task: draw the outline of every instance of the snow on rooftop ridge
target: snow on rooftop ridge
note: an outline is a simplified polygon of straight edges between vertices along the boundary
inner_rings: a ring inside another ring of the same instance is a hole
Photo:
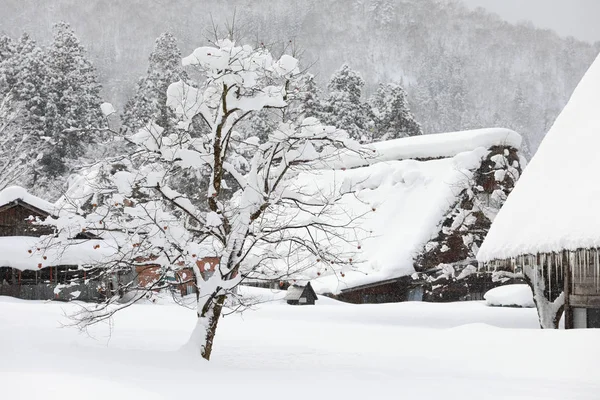
[[[54,208],[53,204],[42,199],[27,192],[27,190],[21,187],[17,186],[11,186],[0,191],[0,207],[4,206],[15,201],[20,200],[50,214],[54,213]]]
[[[470,151],[480,147],[488,149],[494,146],[508,146],[519,149],[523,138],[513,130],[502,128],[488,128],[482,129],[424,135],[396,139],[372,144],[379,155],[381,161],[409,159],[452,157],[462,152]]]
[[[482,262],[516,257],[520,255],[600,247],[600,186],[596,183],[600,166],[598,151],[600,143],[600,61],[600,55],[589,69],[577,87],[568,103],[553,125],[494,221],[477,257]]]
[[[512,130],[504,128],[487,128],[481,129],[423,135],[390,140],[371,144],[365,147],[367,154],[375,153],[373,157],[366,160],[354,153],[342,156],[340,166],[336,163],[335,167],[340,167],[352,168],[378,162],[386,161],[412,159],[429,159],[453,157],[460,153],[471,151],[481,147],[488,149],[494,146],[509,146],[519,150],[523,141],[521,135]]]

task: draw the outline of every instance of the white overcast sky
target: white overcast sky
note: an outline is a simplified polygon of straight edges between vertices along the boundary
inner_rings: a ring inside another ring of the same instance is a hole
[[[591,42],[600,41],[600,0],[461,0],[472,8],[479,6],[496,13],[509,22],[515,22],[529,20],[536,26],[555,30],[560,36],[573,36],[579,39]]]

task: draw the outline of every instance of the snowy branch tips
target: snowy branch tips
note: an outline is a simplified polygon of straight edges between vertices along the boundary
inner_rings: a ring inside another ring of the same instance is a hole
[[[286,54],[276,61],[266,49],[237,46],[229,40],[221,40],[212,47],[200,47],[183,60],[183,65],[194,68],[195,83],[180,81],[169,85],[166,103],[175,110],[179,122],[167,130],[153,122],[126,139],[135,147],[130,156],[102,161],[71,187],[55,224],[59,229],[58,240],[64,247],[82,230],[102,238],[111,251],[105,251],[100,264],[106,270],[133,269],[139,278],[121,285],[104,303],[79,315],[79,323],[84,326],[109,317],[117,311],[144,297],[148,292],[182,283],[182,270],[193,271],[191,281],[197,289],[198,323],[190,341],[209,360],[218,321],[224,307],[236,307],[236,287],[245,279],[286,279],[316,265],[326,265],[333,273],[341,267],[352,268],[353,252],[347,249],[356,249],[359,213],[350,213],[335,206],[343,194],[353,190],[349,185],[317,187],[312,185],[314,170],[340,164],[341,156],[351,153],[362,154],[361,147],[342,130],[321,124],[318,120],[285,112],[302,91],[297,59]],[[252,113],[266,109],[281,110],[279,127],[267,135],[244,135],[236,131]],[[156,275],[150,283],[141,284],[140,271],[152,268]],[[213,274],[205,268],[207,258],[219,260]]]

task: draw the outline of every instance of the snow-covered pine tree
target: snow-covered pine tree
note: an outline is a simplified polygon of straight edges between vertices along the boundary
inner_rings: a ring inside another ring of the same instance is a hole
[[[0,36],[0,93],[6,93],[9,88],[5,80],[6,76],[8,73],[7,69],[8,67],[7,63],[9,59],[13,57],[13,56],[16,51],[15,45],[11,37],[7,36]]]
[[[2,39],[3,55],[0,64],[0,132],[1,136],[0,157],[0,188],[15,184],[31,188],[38,168],[40,154],[49,148],[48,143],[43,139],[45,124],[45,106],[47,97],[46,86],[47,71],[43,52],[27,34],[23,34],[19,41],[13,44],[9,39]]]
[[[293,85],[293,90],[290,96],[291,100],[288,112],[289,116],[288,119],[301,119],[313,117],[315,118],[322,119],[323,111],[323,104],[321,98],[321,90],[318,85],[313,74],[309,73],[304,73],[296,79]]]
[[[298,72],[298,60],[286,54],[276,61],[266,49],[239,46],[228,40],[221,40],[210,46],[198,48],[182,62],[194,69],[199,79],[192,83],[181,81],[170,85],[167,93],[168,103],[179,117],[178,129],[169,132],[153,122],[126,139],[137,145],[130,156],[99,163],[92,172],[75,184],[70,190],[56,224],[61,229],[49,241],[60,246],[70,246],[73,237],[83,230],[101,236],[113,253],[103,254],[102,260],[92,265],[109,274],[122,268],[154,268],[158,275],[152,285],[141,286],[134,281],[122,287],[104,303],[81,313],[78,320],[82,327],[105,319],[156,289],[167,288],[182,269],[193,270],[193,282],[198,289],[197,304],[198,323],[189,343],[206,359],[210,358],[218,322],[227,300],[235,296],[237,286],[246,279],[279,279],[317,265],[337,271],[341,268],[352,268],[353,253],[339,248],[343,242],[353,249],[360,248],[353,239],[361,228],[354,224],[357,217],[335,206],[342,193],[325,193],[323,188],[311,189],[297,181],[301,173],[328,165],[350,152],[362,153],[360,145],[343,130],[323,125],[313,117],[299,122],[285,121],[265,139],[254,136],[242,139],[235,129],[243,120],[264,109],[286,110],[290,82]],[[181,168],[191,171],[206,170],[204,174],[190,174],[190,179],[195,179],[197,196],[205,201],[202,208],[168,184]],[[202,271],[204,257],[216,257],[220,262],[211,277]],[[204,123],[206,134],[195,137],[188,129],[194,121]],[[236,180],[238,190],[229,190],[225,181],[226,173]],[[352,190],[350,183],[339,190]],[[372,209],[365,204],[365,213]]]
[[[44,52],[29,35],[23,34],[16,47],[16,51],[14,55],[11,59],[12,76],[12,82],[9,82],[14,100],[21,102],[24,112],[23,119],[20,124],[20,127],[29,133],[41,136],[45,135],[46,119],[46,107],[48,95],[48,89],[47,80],[49,75],[49,71],[44,59]]]
[[[372,96],[369,101],[374,119],[374,124],[371,141],[379,141],[404,137],[422,135],[422,130],[420,124],[416,122],[414,117],[409,108],[406,92],[399,84],[380,84],[377,91]]]
[[[362,89],[365,83],[359,73],[351,69],[348,64],[344,64],[340,69],[333,74],[327,86],[329,93],[328,97],[323,103],[323,111],[322,118],[323,122],[346,130],[353,139],[368,143],[370,140],[370,129],[372,129],[372,117],[370,114],[370,107],[361,101]]]
[[[86,52],[68,23],[61,22],[54,25],[53,30],[53,41],[47,50],[45,59],[48,70],[48,75],[46,80],[47,100],[45,115],[45,135],[51,139],[52,151],[46,152],[41,161],[45,172],[50,176],[65,174],[68,168],[69,159],[76,159],[84,154],[87,145],[100,140],[101,131],[106,125],[106,120],[101,111],[100,85],[98,82],[95,69],[86,56]]]
[[[158,125],[166,129],[172,128],[174,115],[171,109],[166,106],[166,92],[169,85],[182,79],[186,80],[186,74],[179,61],[181,57],[181,52],[177,45],[177,39],[169,32],[165,32],[156,39],[154,48],[149,57],[149,64],[146,75],[138,80],[133,97],[127,103],[121,118],[123,125],[133,132],[153,121]]]

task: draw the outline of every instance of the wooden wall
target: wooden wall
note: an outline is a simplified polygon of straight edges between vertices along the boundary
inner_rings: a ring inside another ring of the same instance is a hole
[[[30,216],[44,218],[48,215],[44,214],[32,210],[20,204],[16,205],[11,207],[3,207],[0,211],[0,236],[4,237],[11,236],[40,236],[52,233],[52,229],[49,227],[40,226],[31,224],[28,220]]]

